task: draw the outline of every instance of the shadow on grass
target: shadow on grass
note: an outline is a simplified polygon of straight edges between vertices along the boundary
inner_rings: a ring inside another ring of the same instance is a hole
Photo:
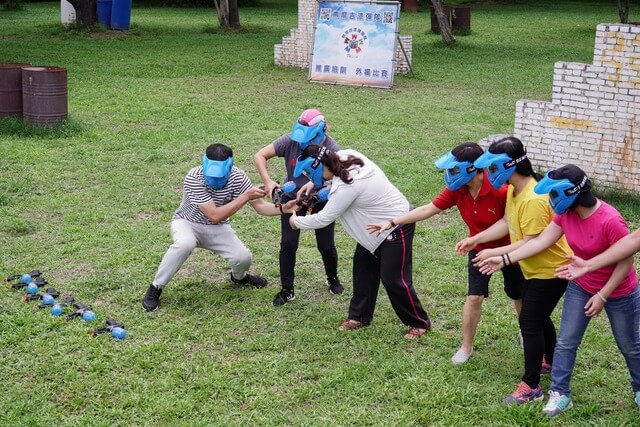
[[[70,138],[79,135],[84,131],[84,127],[78,122],[72,119],[68,119],[56,125],[50,126],[39,126],[30,124],[19,117],[11,117],[0,119],[0,135],[24,137],[43,139],[49,139]]]

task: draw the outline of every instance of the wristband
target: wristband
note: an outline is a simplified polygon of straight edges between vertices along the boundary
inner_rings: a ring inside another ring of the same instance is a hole
[[[503,265],[504,266],[508,265],[506,263],[505,254],[502,254],[501,257]]]
[[[392,218],[391,220],[390,218],[389,223],[390,223],[392,227],[396,227],[397,225]]]
[[[507,265],[512,265],[512,262],[510,258],[508,253],[505,254],[507,260],[509,264]]]
[[[283,209],[281,204],[279,207],[279,208],[282,214],[283,215],[285,215],[286,214]]]
[[[596,295],[600,298],[603,303],[606,303],[607,301],[607,299],[601,295],[599,291],[595,293],[597,294]]]

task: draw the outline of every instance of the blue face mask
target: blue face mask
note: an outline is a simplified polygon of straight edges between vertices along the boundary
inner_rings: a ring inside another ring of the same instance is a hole
[[[586,174],[578,185],[574,184],[566,178],[558,179],[553,179],[553,171],[550,171],[534,188],[535,194],[549,194],[549,202],[554,212],[559,215],[564,213],[573,205],[581,191],[586,184],[588,179]]]
[[[444,178],[447,188],[452,191],[455,191],[470,182],[473,177],[477,175],[477,168],[470,162],[463,161],[465,162],[458,161],[454,155],[450,152],[437,159],[435,162],[436,167],[445,170]]]
[[[225,161],[211,160],[204,155],[202,161],[202,165],[203,173],[206,185],[214,189],[220,189],[224,187],[228,181],[233,164],[233,157],[228,157]]]
[[[474,166],[479,169],[486,169],[488,173],[488,178],[491,184],[494,188],[498,189],[505,183],[506,183],[516,170],[516,165],[527,158],[526,154],[517,159],[512,159],[507,153],[499,153],[497,154],[487,151],[474,162]]]
[[[320,144],[323,140],[325,136],[326,125],[324,121],[322,120],[313,126],[309,126],[296,122],[293,127],[290,136],[293,141],[297,142],[303,151],[307,146],[314,144]]]
[[[317,157],[308,157],[302,160],[300,155],[297,160],[293,175],[297,178],[302,175],[304,175],[317,186],[322,186],[324,182],[323,175],[323,165],[320,160],[326,151],[326,147],[322,147]]]

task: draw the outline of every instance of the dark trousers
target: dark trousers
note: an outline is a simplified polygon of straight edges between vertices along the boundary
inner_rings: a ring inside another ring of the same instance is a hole
[[[567,280],[555,279],[531,279],[525,281],[523,292],[522,308],[519,318],[519,323],[523,338],[525,370],[522,380],[532,388],[536,388],[540,381],[541,364],[543,357],[551,364],[553,363],[553,356],[556,343],[556,330],[550,316],[567,288]]]
[[[421,328],[430,328],[430,321],[415,292],[412,279],[412,246],[415,224],[408,224],[399,227],[379,246],[373,254],[357,243],[353,259],[353,296],[350,303],[348,318],[359,321],[366,325],[372,321],[381,280],[390,300],[392,306],[397,315],[405,325]]]
[[[293,230],[288,222],[291,215],[286,215],[281,215],[281,236],[279,258],[280,279],[283,288],[291,290],[294,288],[296,256],[299,242],[300,230]],[[321,255],[323,262],[326,275],[328,280],[334,280],[337,276],[338,257],[334,239],[335,222],[324,228],[315,230],[317,248]],[[306,212],[302,211],[296,214],[303,217]]]

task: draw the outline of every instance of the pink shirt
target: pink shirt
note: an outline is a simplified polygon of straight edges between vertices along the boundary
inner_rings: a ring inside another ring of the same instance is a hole
[[[555,215],[552,221],[562,228],[565,236],[574,254],[583,259],[589,259],[603,252],[620,239],[629,234],[629,230],[625,221],[616,209],[601,200],[601,206],[588,218],[583,219],[574,211],[567,212],[561,215]],[[576,280],[577,284],[587,292],[593,295],[603,288],[615,268],[616,263],[587,274]],[[627,275],[609,297],[616,298],[625,296],[635,289],[638,282],[638,277],[635,269],[632,265]]]

